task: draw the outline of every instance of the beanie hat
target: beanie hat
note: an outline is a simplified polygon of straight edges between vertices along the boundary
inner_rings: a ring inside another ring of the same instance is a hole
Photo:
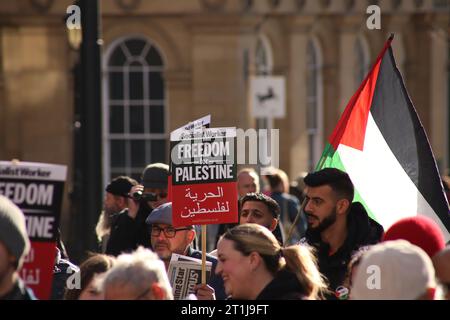
[[[351,298],[358,300],[409,300],[418,299],[427,292],[427,289],[436,287],[435,274],[432,262],[428,255],[420,248],[404,240],[396,240],[381,243],[373,246],[363,255],[362,260],[356,272],[351,293]]]
[[[30,244],[26,229],[25,218],[21,210],[11,201],[7,198],[0,195],[0,242],[2,242],[8,250],[17,260],[17,270],[21,268],[23,259],[28,252],[30,247]]]
[[[120,176],[115,178],[108,184],[108,185],[105,190],[113,195],[127,197],[127,196],[129,192],[132,187],[138,184],[137,181],[129,177],[125,176]]]
[[[142,175],[141,184],[146,188],[168,189],[169,166],[165,164],[161,163],[155,163],[147,166],[144,170]]]
[[[431,258],[445,247],[445,239],[438,225],[434,221],[427,217],[423,216],[414,216],[401,219],[395,223],[385,232],[383,241],[402,239],[406,240],[415,245],[423,249],[429,256]]]

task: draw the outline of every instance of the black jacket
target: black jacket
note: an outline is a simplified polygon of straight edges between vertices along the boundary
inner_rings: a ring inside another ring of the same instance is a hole
[[[112,216],[112,220],[110,236],[108,241],[107,248],[105,253],[109,255],[117,256],[124,252],[132,252],[140,246],[147,248],[151,248],[151,239],[150,228],[145,221],[152,210],[142,204],[135,219],[132,219],[128,214],[128,209],[125,209],[119,213]]]
[[[361,247],[378,243],[381,239],[384,231],[382,226],[369,217],[365,209],[361,203],[355,201],[352,205],[349,213],[347,217],[347,237],[344,243],[333,255],[329,255],[330,248],[328,243],[322,242],[320,234],[307,229],[304,239],[300,242],[305,242],[312,246],[316,249],[316,253],[320,272],[328,279],[331,294],[327,295],[327,299],[336,299],[335,292],[336,288],[342,285],[345,279],[347,271],[347,267],[354,253]]]
[[[63,300],[66,287],[66,283],[68,278],[75,273],[79,271],[79,267],[74,264],[68,260],[61,258],[61,253],[57,247],[57,255],[53,272],[53,278],[51,295],[50,300]]]
[[[256,300],[301,300],[305,299],[304,291],[297,278],[296,275],[286,270],[280,270],[276,275],[274,279],[263,289],[257,297]]]
[[[37,300],[32,290],[33,289],[28,288],[23,281],[22,281],[19,277],[11,291],[9,292],[5,295],[1,297],[0,296],[0,300]]]
[[[207,284],[212,287],[215,291],[215,295],[217,300],[225,300],[227,296],[226,295],[223,280],[220,276],[215,274],[215,270],[217,265],[218,259],[208,254],[206,256],[206,260],[211,262],[212,266],[210,278],[208,279]],[[192,258],[201,259],[202,255],[201,251],[195,250],[189,247],[186,255]]]

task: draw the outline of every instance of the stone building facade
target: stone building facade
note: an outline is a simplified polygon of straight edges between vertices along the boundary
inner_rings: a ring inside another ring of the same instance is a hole
[[[398,66],[405,79],[408,90],[427,132],[442,173],[448,168],[449,142],[449,71],[450,3],[445,0],[327,0],[101,0],[101,11],[103,99],[102,103],[103,157],[103,178],[105,183],[113,176],[124,173],[138,177],[146,163],[153,161],[167,161],[169,131],[193,119],[211,113],[213,126],[234,126],[245,129],[270,127],[280,129],[280,165],[293,179],[299,172],[309,170],[319,158],[326,140],[351,96],[370,67],[391,32],[396,33],[393,46]],[[0,158],[66,164],[69,168],[69,173],[62,220],[63,230],[71,223],[69,196],[73,180],[73,133],[77,125],[74,115],[74,89],[73,69],[78,53],[69,46],[64,18],[70,0],[0,0]],[[272,120],[256,119],[251,116],[248,93],[250,76],[271,74],[286,78],[286,118]],[[381,30],[368,30],[366,23],[368,18],[367,7],[374,4],[381,8]]]

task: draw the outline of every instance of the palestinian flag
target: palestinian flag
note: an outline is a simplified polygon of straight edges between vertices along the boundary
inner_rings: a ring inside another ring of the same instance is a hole
[[[355,201],[360,201],[365,207],[371,217],[381,224],[386,229],[399,219],[420,214],[430,217],[439,225],[444,234],[446,241],[450,240],[450,217],[448,204],[434,157],[424,129],[408,94],[401,75],[396,66],[391,46],[393,36],[391,36],[380,54],[371,70],[349,102],[336,127],[330,137],[316,170],[328,167],[334,167],[347,172],[353,181],[355,188]]]

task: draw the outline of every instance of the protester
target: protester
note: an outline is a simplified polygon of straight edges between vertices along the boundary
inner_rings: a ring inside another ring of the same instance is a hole
[[[218,252],[219,262],[215,271],[223,278],[226,292],[232,299],[257,300],[318,299],[327,286],[318,270],[313,255],[308,247],[295,245],[286,248],[282,248],[272,233],[265,227],[255,224],[243,224],[228,230],[220,239],[218,245]]]
[[[355,275],[353,286],[351,292],[352,299],[359,300],[434,300],[437,287],[435,279],[435,274],[431,260],[425,251],[405,240],[396,240],[394,241],[387,241],[376,245],[371,248],[364,255]]]
[[[304,179],[308,173],[306,172],[301,172],[294,181],[291,182],[289,188],[289,194],[293,195],[294,196],[298,199],[300,204],[303,203],[304,197],[304,190],[305,188]]]
[[[106,252],[108,241],[110,236],[112,221],[117,215],[128,207],[128,194],[133,186],[137,185],[137,181],[127,176],[118,176],[109,183],[105,190],[106,191],[103,203],[103,211],[99,218],[96,228],[96,232],[100,245],[101,251],[102,253]]]
[[[112,268],[115,262],[115,258],[114,257],[101,254],[95,254],[82,263],[78,275],[80,277],[79,288],[66,289],[65,300],[103,300],[104,296],[100,284],[101,278],[108,270]],[[71,285],[76,286],[76,280],[75,283],[71,283]]]
[[[248,193],[259,193],[260,188],[260,184],[259,177],[255,170],[251,168],[244,168],[239,171],[237,175],[237,186],[239,198],[245,197],[244,196]]]
[[[155,163],[147,166],[143,172],[141,179],[142,185],[136,185],[131,188],[130,195],[140,192],[144,193],[144,199],[140,201],[128,198],[128,208],[119,214],[112,224],[111,233],[106,252],[107,254],[116,256],[123,252],[130,252],[134,250],[139,246],[147,247],[151,247],[149,228],[145,221],[153,209],[166,202],[168,193],[167,187],[168,183],[169,169],[168,165],[160,163]],[[152,200],[146,201],[145,195],[149,195]]]
[[[172,210],[172,203],[170,202],[161,205],[152,212],[146,222],[152,225],[151,230],[151,244],[155,252],[164,263],[167,271],[173,253],[184,255],[194,258],[201,259],[202,253],[192,248],[192,243],[196,235],[195,229],[192,225],[176,228],[173,227]],[[217,263],[217,259],[210,255],[206,255],[206,260],[212,262],[211,276],[208,280],[206,285],[197,287],[196,295],[199,300],[206,299],[217,299],[221,300],[226,298],[222,279],[215,275],[214,271]]]
[[[240,199],[248,193],[260,193],[260,181],[259,176],[256,171],[252,168],[242,168],[237,174],[237,179],[236,183],[237,187],[238,199]],[[224,234],[226,230],[235,226],[239,224],[233,223],[235,224],[222,224],[218,226],[218,230],[215,239],[214,247],[216,247],[217,242],[222,234]],[[278,227],[276,233],[280,239],[282,239],[281,232]],[[238,202],[238,209],[240,212],[240,202]]]
[[[241,199],[248,193],[260,193],[260,181],[259,176],[256,171],[252,168],[243,168],[238,172],[237,177],[237,190],[239,199],[238,206],[239,213],[241,210],[241,206],[242,204]],[[281,222],[278,218],[278,222],[275,227],[272,231],[280,243],[284,243],[285,235]],[[221,224],[219,228],[215,242],[217,243],[221,235],[225,233],[226,230],[235,226],[239,224]]]
[[[240,200],[248,193],[260,193],[260,181],[258,173],[252,168],[244,168],[239,171],[237,175],[237,184],[239,200]],[[280,243],[284,243],[285,238],[285,234],[283,226],[279,218],[278,222],[275,228],[272,232]],[[226,230],[226,229],[218,235],[219,236],[223,234]],[[240,211],[241,200],[239,203],[239,213]],[[231,225],[228,227],[233,227],[236,225]]]
[[[443,294],[446,300],[450,300],[450,247],[448,247],[434,255],[432,259],[436,274],[436,276],[440,283],[444,291]]]
[[[297,198],[287,193],[289,190],[289,182],[287,174],[283,170],[276,168],[270,168],[264,177],[268,184],[270,197],[274,199],[277,202],[281,209],[280,218],[284,227],[284,231],[285,237],[289,236],[289,232],[300,209],[300,204]],[[290,240],[289,238],[290,244],[298,242],[305,233],[307,226],[306,219],[303,213],[298,218]]]
[[[261,193],[247,193],[241,200],[239,220],[239,224],[251,223],[255,223],[263,226],[267,228],[271,231],[274,231],[278,223],[280,215],[280,208],[277,202],[273,199]]]
[[[354,187],[347,173],[334,168],[327,168],[307,175],[304,180],[306,185],[305,192],[306,201],[305,212],[309,224],[304,238],[299,242],[309,244],[315,248],[320,272],[328,279],[330,292],[335,293],[327,295],[327,299],[335,299],[336,289],[343,285],[346,276],[348,264],[354,252],[363,246],[374,244],[381,240],[383,233],[382,226],[369,217],[364,207],[358,202],[352,203],[354,192]]]
[[[237,174],[237,179],[236,183],[237,187],[238,199],[240,199],[248,193],[260,193],[260,181],[259,176],[256,171],[252,168],[242,168]],[[217,248],[216,247],[217,242],[222,234],[227,230],[237,225],[237,223],[229,223],[231,224],[209,225],[208,228],[208,235],[212,232],[216,233],[213,238],[215,239],[214,241],[213,248]],[[279,234],[281,240],[281,234],[279,228],[276,229]],[[240,208],[237,209],[240,211]],[[240,205],[240,203],[237,204]]]
[[[122,254],[118,257],[114,266],[108,271],[103,279],[102,286],[104,293],[105,300],[173,300],[173,294],[163,262],[151,250],[139,247],[135,252]]]
[[[0,195],[0,300],[36,300],[33,291],[25,285],[18,272],[22,266],[23,261],[30,248],[30,244],[26,229],[25,218],[21,210],[15,204],[5,197]]]
[[[249,193],[242,198],[241,198],[239,207],[240,209],[239,220],[239,224],[251,223],[255,223],[267,228],[269,230],[273,232],[278,224],[280,213],[280,208],[277,202],[273,199],[261,193]],[[217,256],[217,249],[210,252],[210,255]],[[276,240],[282,245],[283,245],[280,241],[280,239]]]
[[[427,217],[423,216],[414,216],[401,219],[394,223],[384,234],[383,241],[386,241],[402,239],[406,240],[424,250],[429,256],[431,259],[438,252],[444,249],[445,245],[445,241],[444,236],[438,225],[434,221]]]

